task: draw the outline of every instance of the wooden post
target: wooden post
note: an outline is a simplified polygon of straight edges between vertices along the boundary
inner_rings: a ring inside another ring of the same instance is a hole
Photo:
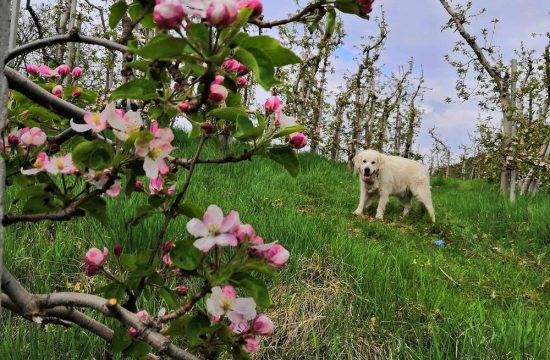
[[[516,126],[514,116],[516,112],[515,110],[516,106],[517,79],[517,60],[513,59],[511,62],[511,90],[510,94],[511,100],[510,102],[512,107],[512,117],[508,119],[510,123],[510,144],[515,140]],[[513,164],[510,169],[510,173],[509,176],[510,180],[509,189],[509,200],[514,203],[516,196],[516,177],[517,173],[516,169]],[[517,160],[515,152],[511,152],[511,155],[514,159],[512,164]]]

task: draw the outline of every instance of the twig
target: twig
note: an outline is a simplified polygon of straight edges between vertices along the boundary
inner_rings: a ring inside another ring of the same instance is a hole
[[[462,286],[449,275],[440,267],[439,266],[439,270],[445,275],[445,277],[455,284],[456,287],[460,287]]]
[[[202,289],[191,298],[188,302],[178,309],[169,313],[168,313],[163,316],[158,320],[162,323],[170,321],[176,319],[181,316],[185,315],[196,303],[210,292],[211,288],[209,285],[205,285]]]
[[[248,20],[250,21],[248,22],[255,25],[259,28],[272,28],[278,26],[284,25],[293,22],[298,22],[303,20],[307,16],[311,13],[327,4],[325,1],[321,1],[310,4],[300,11],[294,15],[290,17],[283,19],[271,21],[262,21],[255,19]]]

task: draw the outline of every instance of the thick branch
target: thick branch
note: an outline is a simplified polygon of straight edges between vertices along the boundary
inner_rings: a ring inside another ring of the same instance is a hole
[[[18,56],[40,49],[48,47],[53,45],[74,42],[83,43],[102,46],[108,49],[126,53],[129,49],[124,45],[105,39],[92,37],[82,36],[76,31],[71,31],[67,34],[59,35],[37,40],[23,45],[14,49],[8,53],[7,60],[8,61]]]
[[[222,158],[214,159],[199,159],[195,162],[198,164],[215,164],[232,163],[236,163],[244,161],[251,159],[255,152],[254,150],[249,150],[239,156],[233,155],[228,155]],[[187,159],[176,158],[172,161],[179,166],[186,168],[190,168],[191,161]]]
[[[311,13],[325,5],[325,1],[320,1],[315,3],[310,4],[300,11],[294,15],[288,18],[272,21],[262,21],[255,19],[250,20],[249,22],[255,25],[259,28],[271,28],[283,25],[294,22],[300,22]]]

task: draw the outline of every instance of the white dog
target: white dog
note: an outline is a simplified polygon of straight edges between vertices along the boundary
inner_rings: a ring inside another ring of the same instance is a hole
[[[409,213],[411,206],[411,199],[413,195],[426,209],[435,223],[435,216],[431,196],[428,170],[418,162],[401,157],[385,155],[373,150],[366,150],[356,155],[354,159],[355,167],[359,173],[360,191],[359,205],[353,214],[362,215],[365,207],[369,208],[375,197],[379,198],[376,215],[376,219],[383,219],[385,208],[391,194],[396,196],[404,206],[404,217]]]

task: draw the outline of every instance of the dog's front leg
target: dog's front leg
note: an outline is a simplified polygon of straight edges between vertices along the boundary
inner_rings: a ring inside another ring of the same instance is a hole
[[[386,205],[389,199],[389,194],[384,192],[381,192],[380,195],[378,206],[376,214],[376,219],[383,219]]]
[[[360,186],[360,196],[359,203],[357,209],[352,213],[355,215],[362,215],[367,201],[367,191],[365,183],[360,179],[359,178]]]

